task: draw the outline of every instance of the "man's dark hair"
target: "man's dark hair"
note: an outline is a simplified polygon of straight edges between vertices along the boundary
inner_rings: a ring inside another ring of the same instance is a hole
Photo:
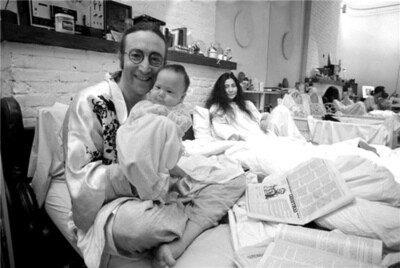
[[[125,31],[122,36],[119,44],[120,64],[120,68],[123,69],[123,66],[124,62],[123,62],[126,45],[126,39],[129,34],[140,31],[149,31],[154,33],[160,37],[163,41],[165,45],[165,51],[164,64],[166,63],[167,59],[168,49],[166,40],[163,34],[160,30],[159,26],[153,23],[147,22],[141,22],[139,23],[134,25],[126,30]]]

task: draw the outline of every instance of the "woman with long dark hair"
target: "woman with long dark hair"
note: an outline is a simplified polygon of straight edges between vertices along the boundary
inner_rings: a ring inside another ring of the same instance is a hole
[[[233,73],[223,73],[217,80],[214,86],[211,94],[209,98],[206,103],[206,106],[209,110],[213,105],[217,105],[221,111],[234,117],[232,106],[231,107],[232,102],[236,104],[240,110],[246,113],[251,117],[253,117],[252,113],[246,105],[244,94],[239,82]],[[233,81],[229,81],[230,78]],[[224,88],[226,90],[220,90]]]
[[[336,87],[332,86],[330,86],[326,91],[322,99],[323,99],[324,104],[326,109],[328,113],[339,113],[350,115],[365,115],[367,112],[364,103],[360,102],[357,102],[350,105],[344,105],[344,104],[340,102],[340,96],[339,91]]]
[[[267,113],[260,113],[251,101],[246,100],[239,82],[233,73],[224,73],[218,78],[206,103],[206,108],[209,109],[212,132],[215,138],[225,140],[247,140],[262,137],[271,132],[279,136],[287,136],[303,140],[305,139],[298,130],[289,111],[286,107],[279,105],[273,110],[271,114]]]
[[[246,101],[242,89],[238,80],[233,73],[224,73],[218,78],[208,99],[206,102],[206,108],[208,108],[210,112],[210,119],[213,125],[215,134],[221,139],[246,140],[251,136],[264,134],[260,127],[260,122],[263,117],[251,101]]]

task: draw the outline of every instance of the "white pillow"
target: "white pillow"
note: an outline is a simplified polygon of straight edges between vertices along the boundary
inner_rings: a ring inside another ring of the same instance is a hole
[[[51,177],[59,177],[63,175],[64,171],[64,157],[61,133],[61,127],[69,106],[61,103],[55,103],[53,106],[40,108],[38,112],[38,119],[33,142],[29,165],[28,176],[32,176],[32,180],[31,185],[35,193],[39,206],[40,206],[44,203],[50,183]]]
[[[193,118],[193,127],[194,135],[196,140],[202,140],[213,141],[215,140],[212,135],[210,118],[208,109],[198,106],[197,105],[194,109]]]

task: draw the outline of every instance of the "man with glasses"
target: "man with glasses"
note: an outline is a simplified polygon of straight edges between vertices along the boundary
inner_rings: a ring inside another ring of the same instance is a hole
[[[126,122],[129,112],[133,106],[143,99],[153,86],[158,72],[166,62],[167,48],[164,37],[156,24],[140,23],[127,30],[122,37],[119,50],[121,71],[107,75],[104,81],[78,92],[68,110],[63,126],[63,140],[65,163],[65,177],[56,181],[52,180],[46,201],[47,212],[72,245],[78,245],[88,267],[97,267],[102,266],[117,267],[125,263],[140,260],[144,258],[155,259],[154,265],[158,267],[173,266],[176,260],[193,240],[204,230],[216,224],[233,204],[221,199],[220,191],[228,192],[229,200],[236,200],[243,194],[245,181],[241,176],[227,184],[207,186],[192,202],[193,206],[203,207],[205,203],[221,209],[210,216],[193,213],[189,216],[185,215],[182,204],[163,205],[157,202],[140,200],[134,187],[129,184],[118,163],[118,156],[116,148],[116,133],[119,127]],[[167,226],[160,224],[159,219],[170,222]]]

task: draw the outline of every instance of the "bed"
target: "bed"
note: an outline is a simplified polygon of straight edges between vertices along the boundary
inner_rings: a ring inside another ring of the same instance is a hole
[[[375,153],[358,148],[360,138],[352,139],[328,145],[316,145],[310,142],[298,141],[288,138],[284,138],[247,141],[232,141],[220,140],[213,135],[214,131],[209,118],[208,109],[196,106],[193,125],[195,140],[185,142],[186,148],[194,153],[200,152],[206,154],[219,153],[223,152],[230,157],[240,162],[244,168],[255,174],[259,177],[282,173],[313,157],[323,158],[332,161],[339,170],[349,186],[356,196],[356,201],[328,215],[318,219],[314,222],[318,227],[330,230],[337,229],[345,233],[374,238],[382,240],[385,248],[385,257],[390,258],[388,252],[392,251],[396,252],[395,260],[400,258],[400,227],[399,223],[400,215],[400,169],[397,165],[400,161],[400,149],[393,150],[384,145],[374,145],[380,156],[378,157]],[[270,233],[257,223],[252,237],[264,237]],[[388,266],[387,262],[383,262],[382,266]],[[254,242],[260,242],[257,238]]]
[[[68,106],[60,103],[56,103],[50,107],[41,108],[38,113],[37,125],[35,131],[29,163],[28,176],[33,178],[31,185],[34,191],[39,206],[43,205],[50,182],[52,176],[57,176],[58,168],[63,162],[61,140],[59,133],[62,122]],[[176,267],[235,267],[234,262],[229,225],[226,219],[222,219],[219,225],[204,232],[195,240],[178,260]],[[138,262],[129,262],[120,259],[112,258],[108,267],[134,267],[151,267],[150,261],[146,260]],[[190,133],[186,133],[186,139],[192,138]],[[66,233],[61,230],[64,235]]]
[[[400,125],[400,115],[394,114],[389,117],[377,116],[370,115],[364,116],[354,116],[344,115],[335,117],[339,122],[324,120],[320,117],[309,116],[306,118],[294,117],[295,123],[305,138],[317,144],[331,144],[343,141],[350,138],[361,138],[368,143],[378,145],[385,145],[394,149],[398,146],[397,141],[397,136],[399,135]]]
[[[399,208],[400,204],[399,195],[400,170],[397,163],[400,159],[400,151],[391,151],[386,146],[379,147],[382,158],[378,159],[369,153],[362,152],[354,158],[354,152],[349,151],[346,157],[338,159],[338,165],[346,178],[354,178],[354,172],[361,170],[359,177],[363,178],[363,184],[358,180],[353,183],[353,189],[357,190],[361,201],[328,217],[319,220],[317,228],[336,229],[359,235],[368,234],[368,236],[384,240],[386,247],[398,255],[387,254],[391,258],[385,258],[382,263],[385,267],[395,262],[400,256],[400,229],[397,220],[400,216]],[[188,154],[201,154],[205,156],[210,156],[223,153],[239,162],[249,173],[249,177],[256,178],[283,171],[294,166],[307,158],[307,151],[299,150],[300,155],[274,154],[265,154],[279,147],[288,145],[273,142],[268,144],[238,142],[216,140],[213,136],[207,109],[196,107],[193,116],[193,123],[194,140],[185,140],[184,144]],[[32,187],[35,191],[35,197],[40,205],[44,200],[50,177],[48,176],[62,159],[58,154],[61,147],[58,134],[67,105],[56,104],[51,107],[42,108],[39,112],[31,154],[29,166],[29,175],[33,176]],[[231,227],[227,221],[223,220],[219,225],[206,231],[195,239],[178,261],[176,267],[237,267],[233,248]],[[123,262],[119,259],[112,259],[108,267],[151,267],[150,261],[146,261],[130,263]],[[371,222],[361,228],[354,225],[352,230],[345,222],[361,223],[365,213],[370,213]],[[379,215],[364,209],[373,206],[381,208],[380,202],[388,203],[384,206],[391,209],[382,209]],[[378,217],[390,218],[387,226],[380,226],[376,220]],[[368,170],[364,165],[368,166],[368,161],[379,165],[379,169]],[[338,144],[337,151],[345,151],[347,147],[342,144]],[[258,235],[259,240],[272,233],[267,232]],[[378,194],[374,192],[377,187],[381,188]],[[376,176],[372,177],[367,174],[375,174],[376,171]],[[359,161],[362,157],[363,161]]]
[[[362,115],[344,114],[340,112],[334,113],[328,113],[329,109],[333,104],[327,103],[323,106],[321,97],[315,93],[315,98],[310,94],[302,94],[296,91],[292,91],[284,96],[281,103],[289,109],[299,130],[306,139],[316,144],[331,144],[353,138],[360,138],[370,144],[381,145],[385,145],[393,148],[397,147],[398,136],[400,129],[400,115],[390,111],[373,111]],[[336,121],[328,120],[324,120],[324,116],[328,114],[333,117]],[[358,103],[358,107],[363,103]]]

